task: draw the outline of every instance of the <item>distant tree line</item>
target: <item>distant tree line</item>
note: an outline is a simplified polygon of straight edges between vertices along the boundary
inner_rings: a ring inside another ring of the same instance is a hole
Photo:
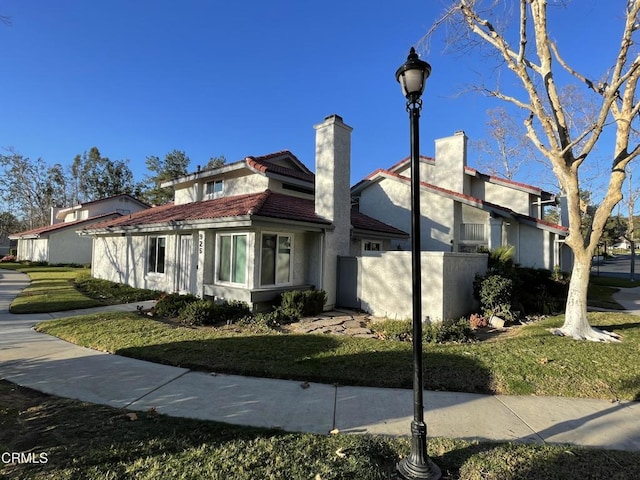
[[[142,181],[136,182],[127,160],[114,160],[102,155],[96,146],[76,156],[70,164],[64,165],[59,163],[49,164],[40,157],[34,160],[21,154],[12,148],[0,154],[0,199],[3,203],[0,207],[0,236],[22,230],[40,227],[50,224],[51,207],[67,207],[116,195],[128,194],[152,205],[164,204],[173,200],[173,188],[160,186],[163,182],[187,174],[190,160],[184,151],[173,150],[161,158],[157,156],[148,156],[145,161],[148,173]],[[211,157],[205,168],[210,168],[222,165],[226,161],[224,156]]]

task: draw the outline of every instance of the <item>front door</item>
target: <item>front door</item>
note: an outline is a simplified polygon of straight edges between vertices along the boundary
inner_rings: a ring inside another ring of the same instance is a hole
[[[192,235],[181,235],[179,238],[179,248],[178,277],[178,290],[180,294],[191,293],[192,281],[193,274],[192,270],[193,258],[193,240]]]

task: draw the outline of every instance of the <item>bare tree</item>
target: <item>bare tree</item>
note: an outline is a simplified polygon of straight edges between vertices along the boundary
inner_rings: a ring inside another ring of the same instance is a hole
[[[521,93],[506,92],[498,85],[494,87],[477,87],[488,95],[514,105],[526,113],[524,124],[528,138],[542,155],[547,158],[567,199],[569,222],[569,234],[564,242],[573,250],[574,262],[567,299],[564,324],[555,333],[578,339],[597,341],[617,341],[618,335],[592,328],[587,318],[587,290],[592,259],[605,225],[614,207],[622,198],[621,190],[627,165],[640,153],[640,146],[633,143],[632,121],[637,120],[640,105],[635,97],[640,71],[640,56],[634,48],[636,33],[639,27],[640,0],[626,0],[619,40],[619,48],[609,71],[604,73],[600,80],[587,77],[570,66],[551,36],[547,19],[547,0],[518,0],[517,31],[507,33],[509,22],[504,10],[498,8],[503,2],[492,0],[488,3],[478,0],[455,0],[443,19],[437,22],[427,36],[447,20],[458,35],[455,40],[465,49],[488,48],[502,61],[498,68],[505,67],[514,75]],[[610,164],[605,195],[594,213],[592,224],[581,234],[580,185],[579,170],[601,141],[605,130],[611,130],[615,137],[613,149],[609,154]],[[562,95],[562,83],[568,78],[589,94],[596,105],[593,117],[585,118],[586,122],[576,122],[570,97]],[[578,28],[573,35],[581,34]],[[583,31],[590,36],[593,31]]]
[[[526,137],[517,134],[518,129],[515,124],[516,120],[502,107],[487,110],[488,119],[486,123],[489,139],[477,141],[476,146],[480,153],[478,162],[480,167],[491,175],[514,180],[518,175],[523,166],[531,162],[534,158],[533,147]]]

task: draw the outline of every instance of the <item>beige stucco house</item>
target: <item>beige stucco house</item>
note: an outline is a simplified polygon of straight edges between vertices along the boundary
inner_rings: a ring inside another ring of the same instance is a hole
[[[51,264],[89,264],[92,260],[92,244],[91,239],[77,235],[76,230],[83,228],[94,223],[124,216],[149,208],[146,204],[129,195],[116,195],[108,198],[87,202],[70,207],[52,209],[50,225],[12,234],[9,238],[17,241],[17,258],[21,261],[47,262]]]
[[[452,136],[436,140],[436,158],[421,157],[420,171],[422,228],[421,250],[433,252],[476,252],[481,247],[489,249],[510,245],[515,247],[515,262],[526,267],[553,269],[557,266],[566,271],[571,269],[571,255],[563,240],[568,233],[567,227],[543,220],[544,207],[555,203],[555,196],[537,187],[487,175],[467,166],[467,137],[462,131]],[[410,160],[406,159],[389,168],[377,170],[352,188],[352,194],[361,212],[404,231],[410,231]],[[391,249],[410,250],[410,239],[396,239]]]
[[[338,115],[331,115],[316,127],[316,158],[314,175],[292,152],[283,151],[257,157],[251,157],[210,170],[201,170],[165,183],[174,187],[175,199],[173,203],[156,207],[127,216],[77,228],[82,236],[93,239],[92,276],[138,287],[193,294],[208,298],[244,301],[256,308],[274,299],[284,290],[315,288],[327,291],[327,309],[336,303],[338,257],[358,254],[373,244],[390,248],[392,243],[406,239],[408,235],[404,231],[351,208],[350,175],[351,129]]]

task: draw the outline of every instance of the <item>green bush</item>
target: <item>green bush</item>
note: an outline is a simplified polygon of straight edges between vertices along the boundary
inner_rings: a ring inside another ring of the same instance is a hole
[[[282,292],[280,309],[287,315],[293,318],[297,318],[316,315],[322,312],[326,299],[326,293],[321,290],[293,290],[293,291]]]
[[[170,318],[178,317],[182,309],[186,307],[187,304],[197,301],[199,299],[195,295],[189,294],[182,295],[175,293],[170,294],[166,294],[159,299],[154,308],[154,314],[161,317]]]
[[[76,288],[84,294],[91,298],[108,302],[112,304],[121,303],[126,303],[157,299],[162,295],[159,291],[135,288],[124,284],[91,277],[90,273],[85,271],[76,273],[75,284]]]
[[[251,310],[248,304],[244,302],[232,300],[217,304],[212,304],[212,322],[224,322],[231,323],[246,317],[251,316]]]
[[[462,318],[454,322],[452,321],[445,321],[441,323],[429,323],[423,324],[423,342],[428,343],[464,343],[473,341],[476,338],[474,332],[469,323],[466,319]]]
[[[213,305],[211,301],[207,300],[197,299],[197,300],[186,303],[180,311],[178,317],[181,323],[195,326],[204,325],[212,323],[213,313]]]
[[[511,311],[512,298],[513,294],[513,280],[498,274],[483,277],[479,279],[479,286],[478,290],[479,298],[484,314],[488,317],[494,315],[503,316],[512,319],[513,315]]]
[[[475,340],[475,335],[469,323],[466,319],[463,318],[454,322],[450,321],[445,321],[441,323],[431,323],[425,322],[422,326],[422,338],[424,343],[434,343],[469,342]],[[413,335],[413,326],[411,320],[391,320],[387,319],[373,324],[371,328],[374,332],[380,335],[383,339],[396,341],[411,342]]]

